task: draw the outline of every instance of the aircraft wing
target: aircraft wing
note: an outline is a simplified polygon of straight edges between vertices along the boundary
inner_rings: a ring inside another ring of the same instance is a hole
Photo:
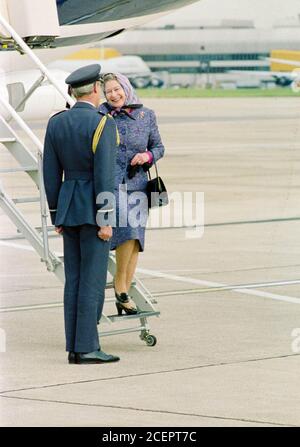
[[[48,48],[86,44],[98,41],[119,33],[128,28],[135,27],[155,19],[173,10],[195,2],[197,0],[145,0],[141,1],[131,0],[63,0],[42,0],[0,0],[0,16],[4,17],[10,24],[32,48]],[[17,49],[10,37],[0,24],[0,49],[11,50]]]

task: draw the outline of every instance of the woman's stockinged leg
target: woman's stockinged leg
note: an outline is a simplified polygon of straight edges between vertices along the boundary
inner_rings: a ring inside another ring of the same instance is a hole
[[[129,291],[136,269],[138,259],[139,251],[139,242],[136,240],[134,240],[134,245],[130,260],[129,261],[127,268],[126,277],[126,285],[127,289],[125,290]]]
[[[132,256],[135,250],[135,240],[129,240],[122,244],[116,248],[116,272],[114,280],[115,291],[118,295],[122,293],[126,293],[126,296],[128,291],[127,282],[128,269],[131,271],[129,267],[131,262]],[[136,309],[134,302],[130,299],[122,304],[123,308],[132,309]]]
[[[116,272],[114,280],[115,289],[118,294],[123,292],[128,293],[127,282],[127,274],[128,268],[135,246],[135,240],[129,240],[120,245],[116,249]]]

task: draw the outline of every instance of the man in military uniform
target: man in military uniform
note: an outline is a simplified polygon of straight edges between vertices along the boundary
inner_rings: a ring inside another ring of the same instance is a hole
[[[109,116],[99,113],[97,109],[100,102],[100,65],[95,64],[75,70],[66,80],[77,100],[76,104],[70,110],[66,110],[55,115],[49,120],[45,139],[43,169],[45,188],[52,222],[55,226],[57,232],[62,234],[64,245],[65,284],[64,295],[64,311],[66,342],[69,363],[103,363],[117,361],[119,357],[104,353],[100,348],[97,327],[97,321],[101,315],[103,306],[110,244],[109,241],[112,235],[112,227],[106,223],[114,210],[113,200],[97,204],[99,194],[110,193],[113,198],[115,157],[117,144],[117,133],[114,120]]]

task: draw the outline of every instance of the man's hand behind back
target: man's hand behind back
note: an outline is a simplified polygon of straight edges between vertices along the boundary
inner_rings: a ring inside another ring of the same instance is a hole
[[[111,239],[112,235],[112,227],[110,226],[101,226],[98,232],[98,237],[103,240],[105,241],[109,241]]]

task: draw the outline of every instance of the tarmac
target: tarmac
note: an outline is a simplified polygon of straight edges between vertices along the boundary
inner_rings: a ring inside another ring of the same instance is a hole
[[[150,228],[146,235],[146,248],[139,260],[137,276],[156,298],[160,317],[148,318],[151,331],[157,338],[157,345],[150,347],[140,340],[138,332],[101,338],[101,332],[111,328],[100,324],[100,339],[103,350],[120,356],[120,362],[104,365],[68,365],[65,349],[62,300],[63,286],[47,269],[25,240],[17,238],[14,226],[0,209],[1,290],[0,339],[1,380],[0,385],[0,426],[5,427],[71,426],[108,427],[213,427],[220,426],[243,427],[300,426],[300,395],[299,391],[300,351],[300,111],[298,98],[217,98],[213,99],[148,99],[143,102],[156,111],[167,154],[159,163],[159,172],[169,192],[194,193],[189,202],[196,204],[196,192],[204,193],[203,229],[196,235],[184,220],[178,228]],[[1,180],[6,191],[13,197],[37,195],[33,184],[26,174],[4,174]],[[24,204],[19,206],[33,225],[40,225],[38,204]],[[0,150],[0,167],[14,167],[16,163],[2,146]],[[50,242],[56,252],[62,251],[60,238]],[[32,128],[42,138],[41,123],[33,123]],[[113,304],[107,303],[105,313],[111,312]],[[106,297],[113,297],[109,289]]]

